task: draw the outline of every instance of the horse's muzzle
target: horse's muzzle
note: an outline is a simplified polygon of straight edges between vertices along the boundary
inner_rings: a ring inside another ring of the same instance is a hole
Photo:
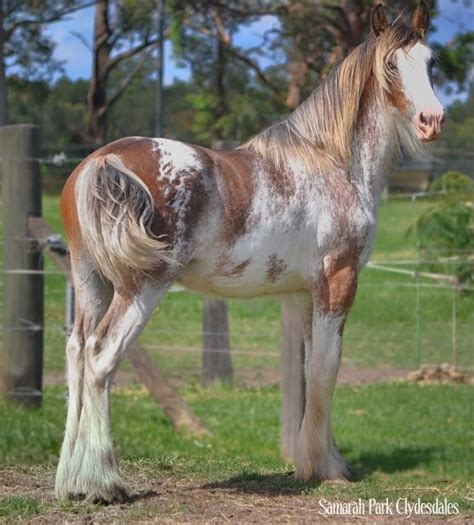
[[[419,139],[425,142],[436,140],[441,135],[441,128],[446,119],[444,107],[436,110],[430,110],[422,111],[415,116],[414,123],[416,133]]]

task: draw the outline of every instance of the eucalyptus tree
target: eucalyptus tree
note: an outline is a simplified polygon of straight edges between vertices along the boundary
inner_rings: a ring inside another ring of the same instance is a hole
[[[51,37],[44,33],[45,25],[64,19],[68,15],[76,11],[93,4],[93,0],[31,0],[0,0],[0,125],[5,125],[9,122],[7,76],[11,70],[24,79],[35,81],[50,77],[52,73],[60,69],[61,65],[53,56],[55,45]]]

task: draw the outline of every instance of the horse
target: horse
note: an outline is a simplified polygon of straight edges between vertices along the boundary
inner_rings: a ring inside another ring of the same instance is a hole
[[[407,22],[400,17],[390,24],[381,4],[372,11],[370,36],[353,50],[292,114],[253,137],[236,150],[218,151],[163,138],[127,137],[105,145],[83,160],[67,180],[61,198],[61,213],[69,243],[73,278],[77,301],[74,327],[66,348],[67,379],[69,392],[66,429],[57,470],[55,492],[59,498],[85,498],[106,502],[123,500],[128,495],[117,465],[111,437],[109,409],[111,384],[123,354],[140,332],[163,296],[175,282],[202,293],[231,298],[248,298],[270,294],[290,298],[304,335],[305,353],[306,400],[295,460],[297,480],[351,480],[351,470],[337,447],[331,430],[331,401],[339,366],[344,325],[356,293],[358,274],[367,261],[374,241],[380,197],[401,149],[416,156],[423,152],[423,144],[439,137],[445,111],[433,92],[430,70],[434,57],[425,40],[430,21],[429,6],[422,0]]]

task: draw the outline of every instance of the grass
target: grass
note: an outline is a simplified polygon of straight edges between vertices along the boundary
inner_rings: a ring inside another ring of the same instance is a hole
[[[452,361],[452,291],[448,288],[426,288],[434,281],[420,280],[419,297],[419,316],[417,324],[417,290],[411,277],[388,273],[367,268],[361,274],[357,297],[346,326],[343,359],[346,364],[354,366],[414,368],[422,364],[438,364]],[[168,293],[142,336],[153,357],[166,373],[177,378],[191,380],[198,379],[200,372],[201,323],[202,315],[201,296],[192,292]],[[247,301],[233,300],[229,302],[231,337],[235,370],[279,368],[279,304],[270,297]],[[404,199],[392,199],[381,203],[379,227],[372,260],[384,261],[417,258],[415,238],[406,236],[406,230],[431,203],[423,201],[412,202]],[[51,274],[46,276],[45,329],[45,370],[60,370],[64,369],[64,317],[65,281],[62,275]],[[458,364],[471,369],[474,365],[473,354],[474,294],[466,293],[459,298],[457,316],[457,340]],[[62,232],[57,195],[43,195],[44,215],[55,231]],[[46,259],[46,269],[54,270],[52,264]]]
[[[334,426],[339,445],[359,475],[359,482],[349,486],[302,484],[294,481],[279,456],[279,391],[277,387],[203,389],[199,387],[202,309],[200,295],[191,292],[167,294],[142,338],[154,359],[169,376],[180,380],[182,395],[213,432],[211,438],[197,442],[173,431],[164,415],[139,385],[116,391],[113,396],[113,433],[122,466],[128,479],[137,480],[138,486],[153,484],[158,477],[178,485],[189,479],[207,488],[206,499],[218,497],[216,491],[227,490],[253,496],[284,494],[314,496],[346,501],[360,498],[406,497],[431,501],[438,495],[458,503],[463,511],[470,512],[472,500],[472,388],[465,385],[376,384],[362,387],[339,387],[335,393]],[[451,290],[420,287],[419,349],[416,338],[416,291],[411,278],[367,269],[362,272],[357,298],[345,330],[344,363],[356,366],[413,368],[422,363],[439,363],[451,360]],[[97,516],[95,505],[71,503],[57,505],[48,495],[55,464],[62,436],[65,414],[65,396],[63,387],[46,387],[42,409],[33,412],[0,404],[0,477],[10,466],[17,472],[24,468],[26,477],[17,485],[26,489],[0,498],[0,522],[16,523],[51,514],[68,522],[74,515]],[[279,305],[270,298],[229,302],[234,369],[242,377],[279,367]],[[405,237],[405,231],[429,204],[424,202],[410,202],[400,199],[381,203],[379,227],[373,259],[381,261],[417,258],[415,239]],[[61,275],[46,276],[45,333],[45,371],[63,370],[65,338],[63,334],[65,282]],[[459,298],[457,325],[459,361],[464,366],[473,367],[474,298],[471,294]],[[188,495],[173,494],[165,506],[152,501],[142,507],[132,506],[111,521],[121,522],[184,515]],[[58,213],[58,196],[44,195],[44,215],[55,231],[62,231]],[[40,493],[27,493],[31,479],[39,479]],[[48,260],[45,268],[54,269]]]
[[[451,289],[419,287],[420,321],[417,328],[416,297],[417,292],[413,278],[367,268],[361,274],[357,297],[346,326],[343,359],[346,364],[354,366],[413,368],[423,364],[438,364],[452,361],[451,319],[452,315],[452,293]],[[201,297],[194,292],[168,293],[161,303],[141,338],[150,350],[153,357],[166,373],[177,378],[198,379],[200,372],[201,322],[202,316]],[[233,357],[236,370],[241,369],[277,368],[279,343],[279,304],[271,298],[261,298],[248,301],[231,300],[229,304],[232,349],[255,352],[261,355],[235,353]],[[379,226],[372,259],[382,261],[418,258],[415,238],[406,236],[407,229],[431,203],[418,200],[414,202],[403,199],[392,199],[381,203]],[[46,341],[45,366],[47,370],[59,370],[64,368],[64,337],[61,330],[64,320],[64,277],[50,274],[46,280]],[[473,354],[474,294],[470,293],[459,298],[457,318],[457,339],[458,361],[461,366],[474,367]],[[58,196],[45,195],[43,200],[44,216],[56,231],[62,232],[58,211]],[[421,285],[433,285],[434,281],[420,280]],[[182,349],[195,349],[194,353]],[[48,261],[47,268],[54,269]]]
[[[341,386],[336,390],[333,422],[340,447],[364,481],[381,472],[403,475],[403,471],[423,470],[425,477],[468,481],[473,472],[473,463],[465,460],[472,449],[473,428],[470,418],[470,407],[473,400],[471,387],[464,385],[429,385],[421,387],[413,384],[393,383],[353,387]],[[221,388],[205,389],[195,386],[188,386],[182,390],[182,395],[199,416],[203,418],[212,433],[212,438],[196,441],[174,432],[169,422],[143,388],[137,386],[118,390],[113,395],[113,432],[118,452],[124,458],[131,461],[157,460],[161,465],[160,471],[198,475],[213,481],[233,476],[244,470],[251,472],[281,470],[279,451],[279,414],[280,396],[278,387],[263,387],[252,389]],[[35,412],[0,404],[0,420],[4,423],[0,441],[0,464],[55,463],[62,435],[65,413],[65,398],[63,388],[50,386],[46,389],[43,407]],[[367,433],[368,425],[373,431]]]
[[[199,441],[190,439],[173,431],[168,421],[141,387],[119,390],[113,394],[113,433],[123,469],[130,480],[139,476],[142,487],[151,479],[194,480],[210,489],[229,489],[249,494],[254,493],[269,495],[283,493],[323,497],[329,500],[348,501],[359,498],[394,499],[407,495],[431,502],[436,495],[457,503],[463,513],[473,510],[470,494],[473,474],[472,449],[473,428],[469,415],[473,389],[465,385],[431,385],[423,386],[401,383],[338,388],[335,395],[334,426],[339,446],[356,471],[359,482],[346,486],[295,482],[288,474],[292,468],[282,464],[279,455],[279,390],[275,387],[251,389],[217,388],[204,390],[196,386],[188,386],[182,390],[182,395],[212,431],[212,437]],[[46,388],[43,408],[34,412],[0,405],[0,418],[3,430],[0,436],[0,464],[54,464],[59,450],[65,414],[64,392],[60,387]],[[10,496],[0,500],[0,515],[25,519],[39,512],[45,504],[41,499]],[[63,512],[77,513],[77,504],[61,508]]]
[[[6,523],[13,523],[29,519],[41,512],[42,506],[40,502],[36,499],[28,497],[14,496],[10,496],[0,500],[0,519],[5,518]]]

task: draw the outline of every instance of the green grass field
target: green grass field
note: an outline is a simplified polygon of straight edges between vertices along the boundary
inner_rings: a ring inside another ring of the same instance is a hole
[[[414,278],[367,268],[362,272],[356,300],[346,326],[343,359],[346,364],[356,366],[414,368],[422,364],[439,364],[452,361],[452,290],[448,288],[426,288],[437,282],[420,279],[419,298],[419,335],[417,340],[416,288]],[[142,337],[154,358],[168,373],[177,377],[193,379],[199,376],[201,337],[201,297],[193,292],[168,293],[157,310]],[[272,297],[247,301],[233,300],[229,302],[230,315],[231,343],[235,351],[233,358],[236,369],[243,368],[278,367],[279,331],[279,305]],[[381,261],[417,259],[416,239],[406,236],[407,229],[431,203],[394,198],[381,204],[378,233],[372,259]],[[63,333],[65,281],[61,275],[48,275],[46,297],[46,340],[45,363],[46,370],[63,369],[64,341]],[[474,367],[474,337],[471,329],[474,324],[474,293],[470,292],[459,298],[457,317],[457,343],[460,365],[469,368]],[[44,216],[55,230],[62,231],[58,210],[58,197],[46,195],[44,199]],[[53,270],[53,266],[47,261],[47,268]],[[402,268],[415,269],[409,265]]]
[[[340,501],[374,498],[432,501],[438,496],[458,504],[464,520],[473,514],[473,387],[465,385],[419,385],[403,383],[385,383],[356,387],[342,386],[335,389],[334,424],[338,444],[357,472],[358,482],[348,485],[297,483],[289,474],[293,468],[282,463],[279,452],[279,389],[275,386],[247,388],[219,387],[204,389],[199,386],[201,333],[201,298],[190,291],[167,294],[142,338],[154,359],[179,386],[180,393],[212,431],[212,437],[197,442],[173,431],[164,415],[139,384],[117,390],[113,395],[113,433],[121,464],[128,483],[144,496],[130,505],[103,508],[87,503],[56,504],[52,496],[52,482],[65,419],[65,393],[62,387],[47,387],[41,410],[27,411],[0,403],[0,523],[79,521],[129,523],[144,521],[207,523],[211,521],[258,522],[294,522],[306,516],[311,523],[319,520],[315,505],[319,497]],[[420,356],[417,352],[416,331],[416,289],[411,278],[367,269],[362,272],[358,294],[345,331],[344,362],[353,366],[414,368],[419,364],[451,361],[451,321],[452,293],[450,289],[420,288]],[[252,372],[258,381],[258,372],[279,367],[279,305],[270,298],[229,302],[234,367],[238,379]],[[380,212],[380,224],[373,259],[381,261],[417,258],[415,239],[405,237],[405,231],[430,203],[399,200],[383,202]],[[63,334],[65,278],[53,274],[46,277],[45,374],[62,369],[65,339]],[[464,367],[473,367],[474,296],[466,294],[459,299],[457,325],[459,360]],[[61,232],[57,196],[44,196],[44,215],[53,228]],[[250,514],[243,513],[249,506],[254,506]],[[48,260],[45,268],[54,270]],[[423,279],[420,284],[434,284]]]
[[[461,385],[433,385],[422,387],[411,384],[372,384],[363,388],[339,387],[335,396],[334,425],[340,447],[355,469],[359,481],[350,485],[298,483],[287,474],[292,470],[279,459],[279,390],[275,387],[248,389],[186,387],[182,392],[186,400],[211,429],[212,437],[199,441],[191,440],[174,432],[165,418],[141,387],[117,391],[114,395],[113,431],[122,466],[129,483],[137,482],[142,491],[155,480],[164,478],[176,485],[187,479],[199,487],[243,492],[242,498],[253,493],[289,493],[306,501],[323,497],[329,500],[350,501],[358,498],[395,499],[401,497],[429,502],[439,495],[458,505],[463,516],[472,511],[472,442],[474,436],[469,408],[472,404],[472,387]],[[39,467],[21,467],[26,476],[42,486],[50,490],[65,414],[63,389],[55,387],[47,389],[42,410],[32,412],[8,409],[0,403],[0,420],[5,431],[0,435],[0,463],[4,465],[43,465]],[[22,496],[16,494],[0,499],[0,513],[13,522],[18,518],[57,512],[58,506],[51,498],[34,497],[25,490]],[[79,514],[93,514],[97,510],[86,504],[72,503],[60,507],[66,518]],[[126,521],[131,508],[122,508],[121,520]],[[142,515],[135,515],[136,520],[148,518],[146,505]]]

